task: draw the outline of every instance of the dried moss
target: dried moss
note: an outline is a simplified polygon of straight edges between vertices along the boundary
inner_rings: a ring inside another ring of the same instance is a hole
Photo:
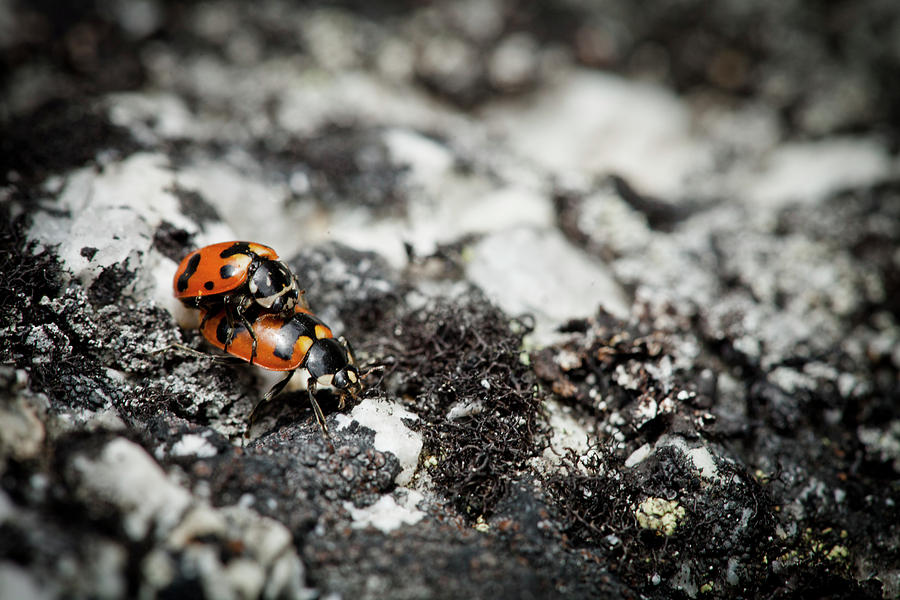
[[[718,590],[735,590],[728,581],[729,559],[737,560],[744,570],[757,569],[757,573],[741,574],[740,583],[765,581],[767,558],[777,552],[770,496],[748,474],[733,466],[721,465],[722,482],[712,485],[701,481],[684,455],[674,447],[664,447],[634,469],[626,469],[608,447],[586,457],[578,457],[574,453],[565,457],[562,470],[548,477],[545,483],[562,524],[562,538],[568,547],[607,564],[634,588],[648,594],[672,594],[678,591],[677,576],[687,566],[697,577],[697,585],[710,583]],[[643,527],[635,512],[649,498],[667,499],[679,504],[679,525],[666,533]],[[744,588],[743,593],[755,591]]]
[[[397,327],[390,379],[424,421],[425,446],[423,456],[435,458],[429,471],[438,490],[442,491],[462,513],[472,518],[489,513],[505,492],[509,483],[530,458],[541,451],[546,430],[539,417],[540,402],[535,393],[535,379],[530,369],[520,359],[522,338],[529,328],[520,320],[511,318],[479,296],[474,295],[455,301],[439,301],[404,316]]]

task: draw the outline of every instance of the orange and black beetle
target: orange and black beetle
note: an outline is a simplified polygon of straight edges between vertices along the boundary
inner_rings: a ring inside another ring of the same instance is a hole
[[[303,293],[290,269],[280,260],[274,250],[266,246],[250,242],[234,241],[213,244],[191,252],[181,262],[174,276],[173,285],[174,295],[188,307],[202,309],[204,321],[211,316],[223,311],[230,331],[225,336],[226,351],[233,338],[236,324],[242,324],[252,340],[251,356],[256,353],[257,340],[250,322],[254,315],[247,317],[247,312],[266,313],[289,317],[297,306],[306,307]]]
[[[287,371],[286,376],[272,387],[254,408],[250,416],[251,425],[258,408],[282,391],[297,369],[304,369],[308,372],[307,387],[309,399],[321,429],[328,435],[323,413],[316,399],[316,392],[320,386],[333,388],[340,397],[340,409],[344,407],[347,397],[355,397],[362,388],[359,371],[348,343],[342,338],[334,338],[330,328],[304,308],[297,306],[293,315],[289,317],[271,314],[263,314],[257,317],[249,329],[240,323],[232,327],[228,325],[226,311],[222,309],[212,316],[206,315],[201,330],[202,335],[213,345],[242,360],[273,371]],[[250,329],[255,333],[255,339],[250,336]]]

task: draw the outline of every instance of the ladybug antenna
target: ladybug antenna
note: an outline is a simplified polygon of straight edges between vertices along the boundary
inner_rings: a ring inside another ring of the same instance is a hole
[[[380,376],[376,382],[368,384],[364,387],[368,388],[378,386],[384,378],[388,366],[394,362],[392,358],[385,360],[377,360],[368,362],[365,364],[360,366],[359,371],[360,379],[365,379],[375,372],[380,372]]]

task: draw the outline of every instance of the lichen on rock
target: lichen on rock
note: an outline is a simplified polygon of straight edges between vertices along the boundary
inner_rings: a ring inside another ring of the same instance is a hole
[[[159,1],[71,6],[0,4],[0,237],[0,597],[207,597],[211,598],[892,597],[898,596],[898,374],[900,370],[900,187],[897,175],[897,48],[876,43],[879,32],[897,30],[900,12],[890,3],[868,0],[856,7],[788,4],[602,3],[484,1],[324,6],[275,0],[258,6],[225,0],[199,4]],[[243,238],[272,246],[296,275],[315,314],[353,345],[366,386],[342,411],[336,394],[319,391],[331,439],[319,431],[300,375],[248,425],[248,415],[279,374],[224,362],[196,331],[200,316],[172,296],[175,265],[194,247]]]

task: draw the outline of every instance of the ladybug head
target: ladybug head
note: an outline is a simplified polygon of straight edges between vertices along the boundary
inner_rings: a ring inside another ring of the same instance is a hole
[[[249,280],[249,290],[256,302],[263,307],[272,312],[279,313],[289,313],[293,312],[300,295],[300,289],[294,276],[290,270],[283,262],[276,260],[262,259]]]
[[[332,386],[339,390],[343,390],[355,396],[361,389],[361,384],[358,369],[354,366],[349,364],[335,372],[332,378]]]
[[[312,377],[321,385],[329,386],[341,392],[354,396],[359,393],[362,387],[359,373],[351,354],[343,345],[333,338],[325,338],[317,340],[309,349],[304,366]]]

